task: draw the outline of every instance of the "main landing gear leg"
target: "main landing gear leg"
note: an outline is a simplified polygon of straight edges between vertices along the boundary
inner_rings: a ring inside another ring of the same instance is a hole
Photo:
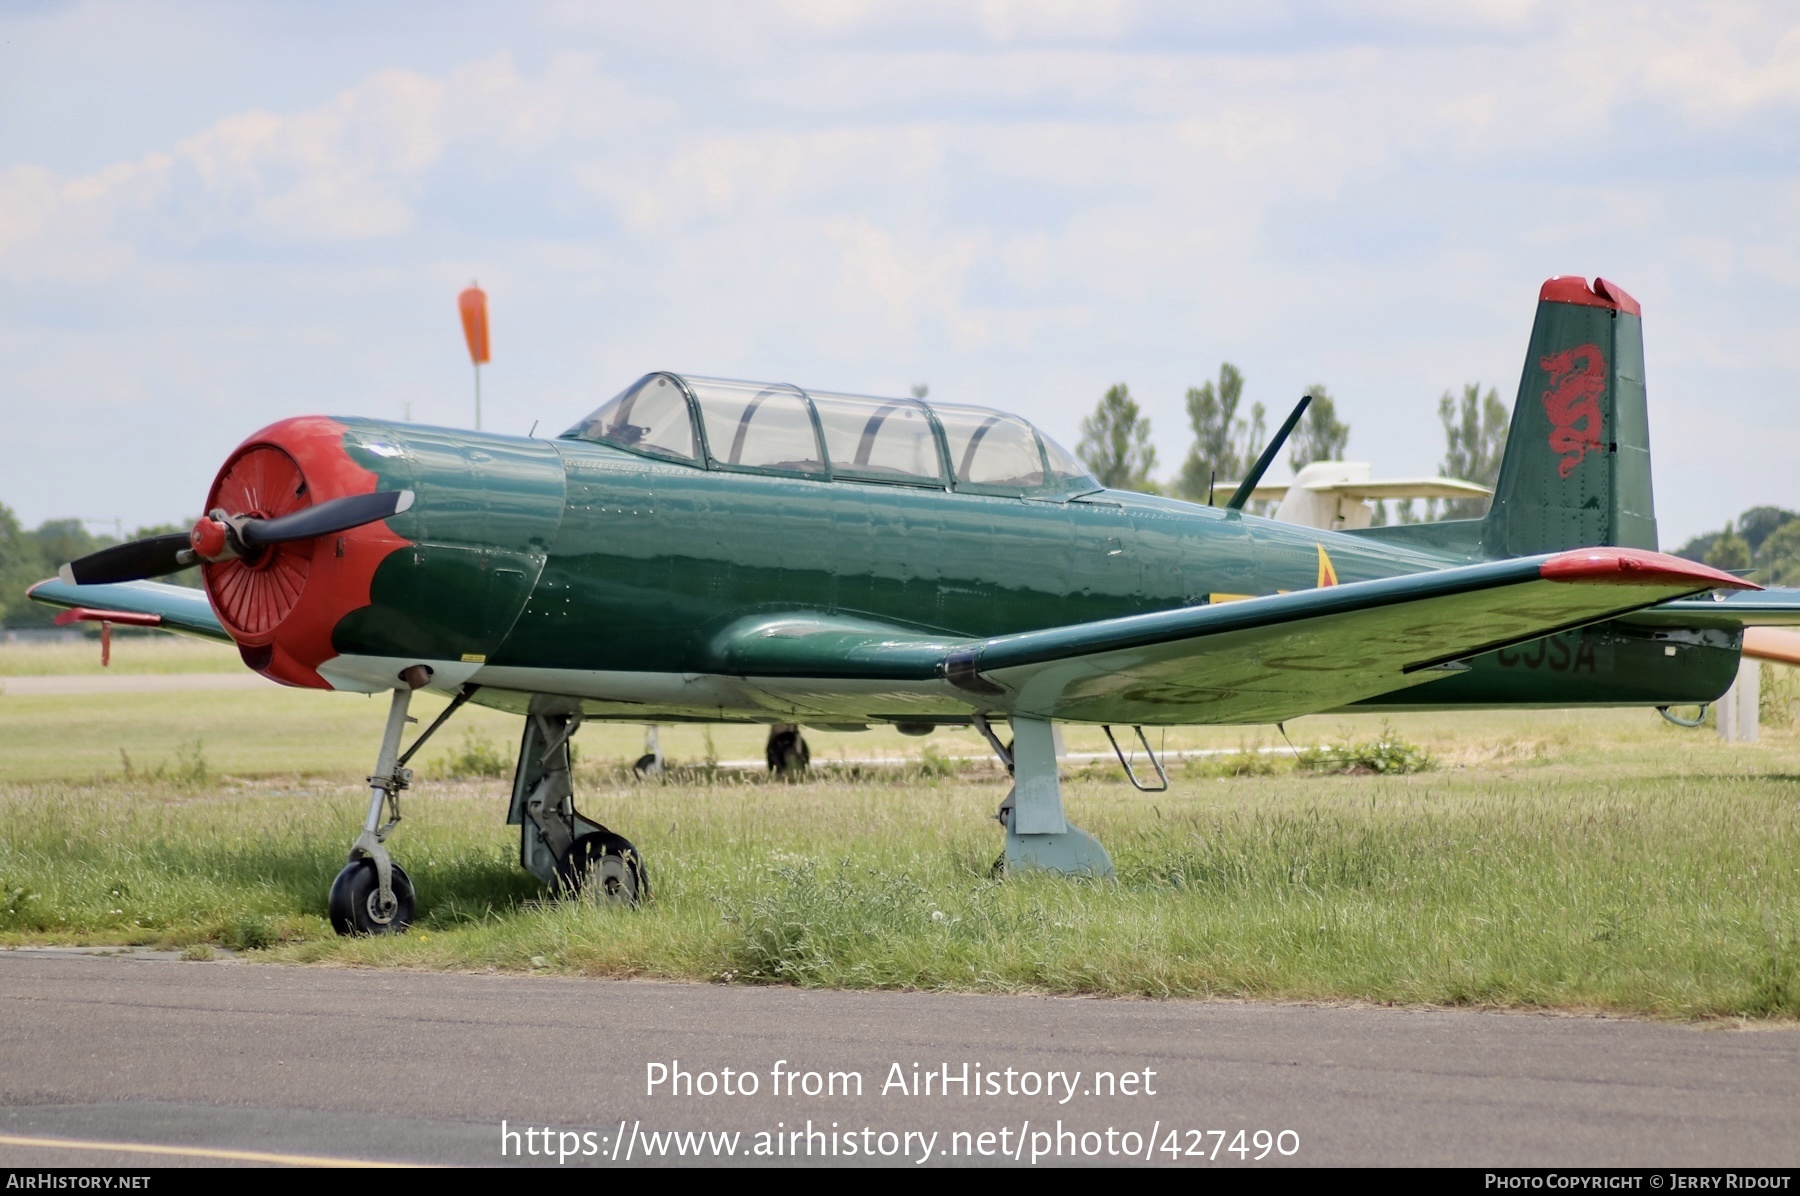
[[[384,841],[400,820],[399,795],[411,782],[412,771],[399,765],[399,749],[412,693],[411,686],[394,690],[375,772],[368,779],[372,791],[363,831],[351,848],[349,862],[332,884],[329,901],[330,916],[334,929],[342,935],[402,934],[411,924],[415,910],[414,891],[404,871],[392,861]]]
[[[520,864],[553,889],[572,895],[585,891],[613,903],[636,904],[649,895],[649,881],[638,849],[623,837],[581,814],[574,806],[569,741],[580,724],[580,714],[528,714],[515,775],[513,798],[507,822],[521,827]]]
[[[1110,879],[1115,873],[1108,853],[1095,839],[1065,819],[1051,722],[1015,716],[1011,720],[1014,739],[1009,751],[1003,748],[983,717],[976,725],[1014,771],[1014,786],[996,816],[1006,829],[1005,850],[1001,864],[1003,872],[1037,870]]]

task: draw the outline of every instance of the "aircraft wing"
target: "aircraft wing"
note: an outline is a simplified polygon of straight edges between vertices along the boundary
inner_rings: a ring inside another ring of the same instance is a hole
[[[1067,720],[1116,723],[1275,722],[1447,676],[1461,659],[1714,588],[1750,588],[1751,583],[1685,560],[1637,550],[1598,548],[1494,562],[1205,606],[1190,607],[984,639],[961,639],[829,616],[767,617],[734,626],[715,641],[716,668],[740,676],[915,682],[942,679],[973,707]]]
[[[1749,588],[1751,584],[1702,565],[1640,550],[1595,548],[1476,565],[998,638],[947,659],[947,676],[967,688],[982,682],[1009,696],[1006,708],[1045,717],[1127,723],[1188,721],[1271,722],[1337,706],[1445,676],[1468,657],[1679,597],[1717,588]]]
[[[98,612],[120,612],[157,617],[157,625],[167,629],[229,642],[229,638],[203,590],[149,581],[140,581],[95,585],[78,585],[50,579],[31,587],[28,593],[33,600],[54,606]]]

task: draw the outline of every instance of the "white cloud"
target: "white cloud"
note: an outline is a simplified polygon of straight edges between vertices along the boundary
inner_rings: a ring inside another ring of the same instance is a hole
[[[114,235],[192,245],[211,237],[237,235],[306,241],[353,241],[402,236],[413,229],[428,177],[451,144],[500,166],[626,125],[667,117],[668,104],[640,100],[615,81],[595,75],[590,57],[562,56],[552,60],[538,79],[521,78],[505,54],[436,78],[401,69],[381,70],[317,107],[287,114],[255,109],[227,115],[189,138],[84,176],[64,178],[31,163],[12,166],[0,177],[0,255],[31,239],[82,255],[80,246]],[[134,222],[145,216],[155,221],[148,229]]]
[[[1619,23],[1595,21],[1582,27],[1586,48],[1613,47],[1609,54],[1570,55],[1569,67],[1610,84],[1622,98],[1634,92],[1673,101],[1686,116],[1712,125],[1760,109],[1791,107],[1800,102],[1800,26],[1792,9],[1784,5],[1760,5],[1724,0],[1715,4],[1643,9],[1634,21]]]
[[[286,117],[258,110],[230,117],[175,147],[174,169],[193,173],[204,193],[207,208],[237,223],[280,236],[329,239],[390,236],[410,229],[417,181],[438,158],[445,140],[437,119],[443,103],[445,84],[404,70],[383,71],[320,108]]]

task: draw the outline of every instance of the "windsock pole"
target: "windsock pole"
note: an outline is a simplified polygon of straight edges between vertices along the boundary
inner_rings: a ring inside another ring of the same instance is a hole
[[[490,361],[486,294],[473,282],[458,296],[458,306],[467,345],[474,370],[475,419],[474,426],[478,432],[481,427],[481,412],[480,367]]]

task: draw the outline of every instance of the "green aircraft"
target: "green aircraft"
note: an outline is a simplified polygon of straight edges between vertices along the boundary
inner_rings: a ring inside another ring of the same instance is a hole
[[[526,716],[507,820],[521,828],[521,864],[554,888],[600,885],[611,898],[635,902],[649,891],[643,859],[630,842],[574,806],[567,745],[583,719],[784,723],[843,729],[886,723],[915,734],[945,725],[977,727],[1015,776],[1002,811],[1005,868],[1110,876],[1106,850],[1065,818],[1053,744],[1054,722],[1127,725],[1252,724],[1344,709],[1687,704],[1714,700],[1733,682],[1746,624],[1800,622],[1800,591],[1772,591],[1656,551],[1639,305],[1613,283],[1558,276],[1543,285],[1495,500],[1484,519],[1331,533],[1252,517],[1241,508],[1300,413],[1298,408],[1232,499],[1219,508],[1101,488],[1075,458],[1019,418],[988,409],[652,372],[555,439],[522,438],[346,417],[294,417],[254,433],[224,462],[192,532],[127,543],[75,561],[31,592],[77,619],[143,623],[236,643],[247,667],[286,685],[392,695],[365,823],[329,896],[332,921],[342,934],[404,931],[414,915],[414,888],[386,848],[417,748],[467,701]],[[451,696],[445,713],[402,751],[409,700],[421,688]],[[204,592],[143,580],[201,562]]]

